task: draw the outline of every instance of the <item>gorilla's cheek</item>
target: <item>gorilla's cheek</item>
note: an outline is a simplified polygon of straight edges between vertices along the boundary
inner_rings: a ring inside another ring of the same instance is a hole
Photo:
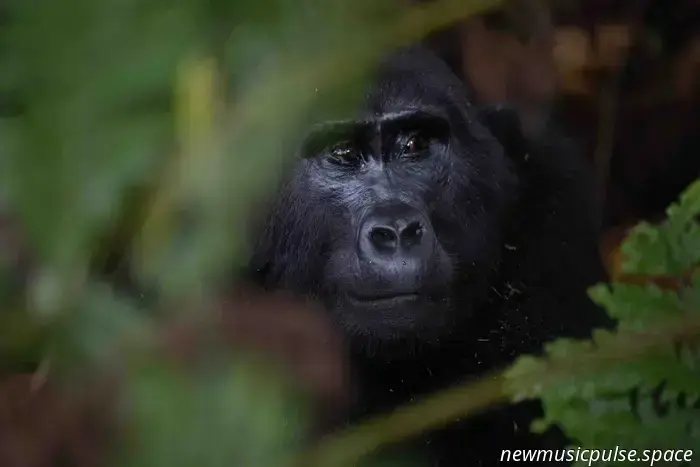
[[[343,239],[342,243],[347,245],[331,245],[329,255],[324,270],[323,278],[325,291],[334,294],[342,293],[350,289],[354,289],[361,280],[361,269],[359,259],[354,249],[348,240]]]

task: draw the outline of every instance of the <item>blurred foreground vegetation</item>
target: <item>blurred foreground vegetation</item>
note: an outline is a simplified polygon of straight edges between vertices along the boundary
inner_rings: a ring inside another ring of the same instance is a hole
[[[700,417],[695,403],[700,395],[700,276],[694,269],[700,259],[700,184],[689,189],[661,226],[639,225],[624,248],[631,282],[597,287],[591,295],[621,323],[617,333],[600,332],[592,342],[561,341],[551,345],[546,359],[523,358],[509,370],[467,388],[456,388],[389,418],[351,429],[308,451],[303,441],[311,423],[308,403],[275,371],[213,339],[202,351],[197,369],[186,368],[159,353],[162,330],[180,322],[203,322],[217,313],[217,290],[234,265],[246,262],[246,219],[279,175],[311,108],[321,103],[331,111],[351,105],[362,96],[364,77],[382,53],[462,17],[496,5],[495,1],[447,0],[419,8],[388,1],[312,1],[7,0],[0,5],[0,233],[1,296],[0,357],[3,375],[31,374],[27,387],[32,391],[48,381],[75,399],[89,401],[69,412],[80,425],[83,407],[94,403],[101,414],[119,420],[118,434],[100,432],[88,423],[85,445],[119,465],[154,467],[198,466],[355,465],[358,458],[378,446],[497,402],[542,397],[547,416],[535,429],[554,422],[587,447],[692,448],[700,445]],[[122,294],[93,271],[107,260],[104,247],[116,238],[128,240],[129,258],[138,274],[138,287],[150,293],[140,299]],[[652,403],[654,391],[671,404],[661,415]],[[117,386],[122,389],[119,398],[110,398]]]

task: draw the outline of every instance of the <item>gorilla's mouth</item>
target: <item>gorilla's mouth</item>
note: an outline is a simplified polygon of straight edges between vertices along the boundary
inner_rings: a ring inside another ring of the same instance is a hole
[[[403,302],[416,300],[421,296],[415,292],[402,292],[400,293],[380,293],[369,295],[362,295],[354,293],[349,293],[348,296],[351,301],[363,304],[386,304]]]

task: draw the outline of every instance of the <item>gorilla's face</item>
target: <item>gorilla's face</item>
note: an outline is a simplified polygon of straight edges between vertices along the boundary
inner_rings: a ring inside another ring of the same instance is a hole
[[[382,329],[382,334],[435,325],[444,321],[455,264],[440,240],[447,234],[438,222],[436,208],[450,175],[449,147],[450,131],[448,122],[441,117],[424,109],[405,109],[395,113],[384,112],[377,118],[347,122],[325,123],[310,136],[311,145],[305,146],[302,172],[306,188],[318,198],[333,206],[338,218],[331,224],[329,249],[323,273],[327,305],[345,326],[362,329]]]
[[[473,119],[460,83],[436,58],[418,49],[391,56],[367,96],[364,108],[352,119],[322,122],[311,128],[299,152],[300,157],[290,181],[280,193],[254,257],[255,267],[266,271],[268,284],[320,296],[338,323],[349,333],[380,339],[434,336],[451,325],[456,312],[468,314],[468,308],[470,292],[476,293],[490,267],[496,263],[500,244],[499,227],[512,181],[508,164],[498,143]]]

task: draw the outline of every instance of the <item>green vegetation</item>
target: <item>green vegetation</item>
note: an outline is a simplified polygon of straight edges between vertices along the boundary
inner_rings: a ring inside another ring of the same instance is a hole
[[[599,332],[592,342],[555,341],[544,359],[523,357],[510,370],[469,387],[454,389],[389,418],[351,429],[306,452],[301,442],[308,425],[306,405],[275,375],[242,355],[231,355],[213,344],[205,368],[191,375],[160,359],[154,349],[156,332],[188,310],[206,310],[224,273],[245,256],[245,220],[254,204],[275,180],[318,93],[331,111],[352,104],[362,93],[363,77],[386,49],[420,37],[437,27],[498,3],[484,0],[446,0],[427,7],[402,7],[391,2],[326,0],[321,2],[193,0],[7,0],[0,11],[0,205],[18,219],[33,266],[28,290],[16,286],[15,246],[0,249],[0,293],[3,317],[0,327],[0,363],[4,372],[48,367],[49,377],[73,387],[101,378],[120,355],[129,407],[122,407],[128,435],[119,441],[117,465],[150,467],[271,466],[289,464],[302,454],[302,465],[350,465],[374,448],[497,401],[542,398],[547,417],[534,428],[557,422],[585,447],[652,446],[656,449],[700,446],[700,416],[691,406],[700,393],[700,276],[687,271],[700,261],[700,183],[690,187],[662,226],[639,225],[624,245],[630,273],[679,277],[680,289],[671,291],[652,286],[616,284],[594,288],[591,296],[621,323],[618,333]],[[91,274],[91,266],[104,260],[104,242],[116,235],[127,236],[141,286],[157,292],[157,301],[135,302]],[[651,391],[664,381],[661,399],[675,403],[662,418],[652,407]],[[629,390],[638,389],[637,417],[630,414]]]

